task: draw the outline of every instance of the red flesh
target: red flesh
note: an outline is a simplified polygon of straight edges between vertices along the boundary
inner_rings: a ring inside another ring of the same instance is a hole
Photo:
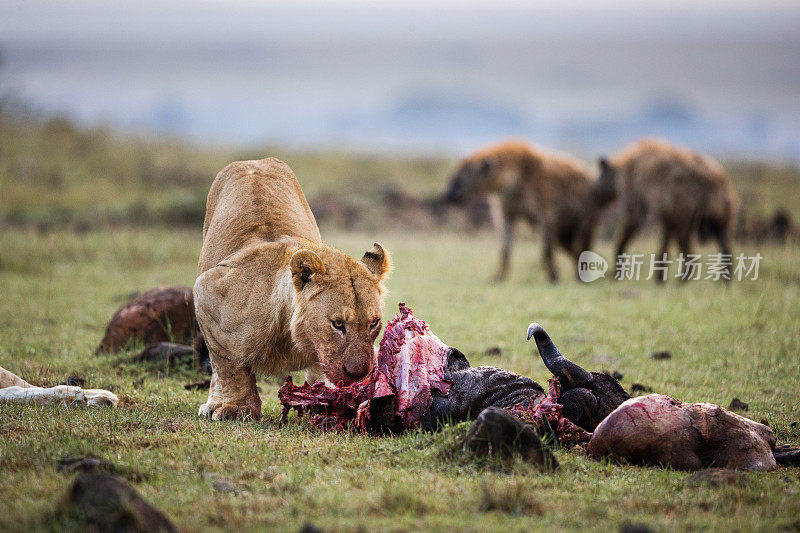
[[[364,380],[347,386],[330,387],[321,382],[295,386],[290,376],[278,392],[283,408],[281,420],[285,421],[290,410],[295,409],[301,416],[308,412],[314,425],[323,429],[367,428],[370,400],[392,395],[392,410],[406,429],[414,428],[427,413],[432,403],[431,390],[443,395],[448,395],[450,384],[444,377],[449,347],[436,337],[425,322],[416,318],[408,307],[401,303],[400,312],[387,326],[381,341],[376,363],[371,375]],[[558,403],[561,389],[557,378],[552,378],[547,396],[536,404],[525,407],[520,404],[508,408],[512,414],[534,425],[542,435],[549,426],[554,430],[560,443],[565,446],[588,442],[591,435],[562,416],[562,405]]]

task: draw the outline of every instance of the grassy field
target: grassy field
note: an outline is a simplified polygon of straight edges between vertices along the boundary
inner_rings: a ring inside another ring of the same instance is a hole
[[[92,356],[109,317],[131,292],[160,284],[193,283],[201,231],[150,228],[40,234],[32,231],[8,230],[0,234],[0,364],[34,383],[53,384],[74,373],[85,377],[89,387],[112,387],[124,402],[119,409],[0,406],[0,531],[70,528],[56,519],[55,510],[73,477],[56,471],[55,462],[66,454],[96,454],[129,469],[136,488],[184,530],[296,530],[307,521],[330,531],[450,531],[613,530],[633,521],[660,530],[800,530],[800,474],[796,468],[748,474],[743,484],[718,487],[691,484],[686,473],[593,461],[579,451],[557,451],[562,467],[556,474],[542,474],[520,462],[499,471],[462,455],[457,442],[467,425],[391,438],[322,433],[305,425],[278,426],[277,380],[260,381],[265,415],[259,423],[217,423],[195,417],[206,392],[188,392],[182,385],[203,378],[196,370],[143,367],[125,362],[125,355]],[[444,341],[465,351],[472,363],[501,366],[545,382],[548,374],[523,334],[529,321],[542,322],[563,352],[588,369],[622,372],[626,389],[635,381],[687,401],[709,401],[727,405],[734,396],[750,404],[750,418],[768,420],[780,442],[800,443],[800,396],[800,248],[764,247],[759,280],[730,284],[703,282],[656,287],[647,282],[545,283],[536,243],[523,242],[514,253],[511,280],[498,286],[488,282],[495,264],[497,243],[489,236],[394,233],[326,233],[327,241],[358,257],[376,238],[393,252],[395,264],[384,319],[404,300]],[[215,481],[232,483],[236,492],[217,492]],[[672,359],[652,360],[650,353],[669,349]],[[568,280],[569,264],[561,257],[561,271]],[[483,353],[494,346],[502,350],[498,357]],[[650,251],[651,243],[638,242],[640,251]]]

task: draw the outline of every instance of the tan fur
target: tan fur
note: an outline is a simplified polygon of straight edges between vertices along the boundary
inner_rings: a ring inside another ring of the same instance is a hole
[[[548,152],[517,140],[509,140],[477,152],[462,160],[453,176],[447,197],[454,201],[467,201],[482,195],[498,195],[501,201],[504,231],[500,268],[496,277],[500,281],[507,276],[514,224],[520,218],[541,224],[544,259],[551,281],[556,281],[557,275],[553,261],[553,248],[557,243],[575,258],[576,267],[580,252],[590,247],[597,218],[601,208],[612,198],[605,198],[601,186],[582,163],[564,155]]]
[[[648,217],[662,227],[662,241],[658,258],[667,253],[670,241],[676,239],[683,254],[691,253],[692,235],[702,229],[718,241],[722,253],[730,254],[729,236],[730,228],[738,206],[738,199],[721,165],[712,158],[681,148],[676,147],[662,140],[644,139],[626,148],[609,160],[605,172],[612,174],[610,179],[615,180],[621,203],[622,221],[617,244],[617,255],[624,253],[627,244]],[[656,275],[656,281],[663,281]]]
[[[374,360],[374,342],[380,330],[384,290],[382,283],[390,268],[389,254],[377,243],[358,261],[323,243],[313,215],[292,170],[282,161],[271,158],[258,161],[235,162],[227,166],[217,175],[208,195],[203,244],[194,291],[197,319],[208,346],[213,372],[209,399],[200,409],[200,415],[212,415],[215,419],[247,416],[256,419],[261,417],[261,403],[255,384],[255,372],[283,377],[290,371],[307,369],[307,379],[313,381],[326,377],[332,382],[351,382],[367,374]],[[341,321],[344,334],[333,325]]]

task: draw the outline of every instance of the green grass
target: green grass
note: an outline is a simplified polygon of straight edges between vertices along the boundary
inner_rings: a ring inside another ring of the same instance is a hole
[[[457,442],[467,425],[386,439],[354,434],[324,434],[302,423],[278,427],[277,380],[260,381],[265,417],[258,423],[219,423],[197,419],[196,412],[206,393],[185,391],[182,385],[202,377],[190,368],[156,370],[125,363],[123,355],[92,356],[109,317],[129,293],[159,284],[193,283],[201,231],[151,229],[47,234],[10,230],[0,234],[0,364],[32,382],[52,384],[73,373],[86,377],[88,387],[113,387],[124,403],[116,410],[67,407],[0,406],[0,530],[61,529],[53,513],[73,477],[56,471],[55,462],[65,454],[96,454],[135,471],[133,485],[184,530],[263,529],[296,530],[306,521],[331,531],[451,531],[612,530],[627,522],[645,523],[657,530],[788,530],[800,528],[800,477],[796,468],[749,474],[743,486],[708,487],[689,484],[686,473],[593,461],[579,451],[556,451],[562,467],[556,474],[542,474],[521,462],[499,471],[461,455]],[[710,282],[656,286],[649,283],[599,281],[588,285],[569,280],[569,263],[561,256],[562,284],[546,284],[536,243],[522,241],[515,250],[510,281],[496,286],[488,281],[496,264],[497,244],[492,237],[374,232],[367,234],[327,234],[327,241],[358,257],[377,239],[393,252],[396,269],[389,283],[385,319],[404,301],[446,342],[463,350],[474,364],[491,364],[525,374],[543,383],[548,376],[532,345],[524,340],[525,328],[533,319],[543,324],[564,353],[588,369],[621,371],[626,389],[635,381],[687,401],[709,401],[726,405],[735,396],[750,404],[749,418],[768,420],[780,442],[800,442],[798,385],[800,378],[800,248],[760,247],[764,259],[759,280],[724,285]],[[216,492],[211,485],[220,479],[237,486],[239,494]],[[670,350],[673,358],[656,362],[648,356],[656,350]],[[499,345],[501,356],[484,356],[485,349]],[[634,246],[643,252],[654,248],[645,239]]]

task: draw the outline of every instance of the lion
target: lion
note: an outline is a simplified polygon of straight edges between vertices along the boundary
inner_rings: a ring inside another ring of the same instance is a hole
[[[281,377],[292,371],[306,370],[306,380],[349,384],[369,374],[375,358],[375,342],[382,328],[381,320],[386,289],[383,284],[391,268],[390,253],[376,242],[359,261],[323,243],[317,224],[295,175],[286,163],[274,158],[231,163],[218,173],[208,193],[197,279],[193,289],[197,320],[208,347],[212,371],[209,399],[199,408],[199,416],[210,416],[214,419],[249,418],[257,421],[261,416],[261,402],[256,385],[256,372]]]
[[[520,218],[531,224],[540,223],[542,230],[543,258],[550,282],[556,282],[558,277],[554,262],[554,246],[558,244],[574,258],[577,275],[578,259],[582,251],[590,249],[599,217],[604,207],[614,200],[614,184],[602,179],[597,180],[581,162],[567,156],[548,152],[516,140],[509,140],[481,150],[461,160],[451,179],[445,198],[450,203],[462,203],[488,195],[499,195],[503,221],[503,236],[500,265],[494,280],[501,281],[507,278],[514,225]]]
[[[738,208],[738,198],[721,164],[710,157],[655,139],[642,139],[609,158],[600,158],[601,178],[615,184],[620,199],[622,219],[616,243],[616,258],[623,255],[629,242],[649,218],[661,226],[661,243],[657,257],[665,260],[671,240],[676,240],[681,253],[686,257],[692,253],[692,237],[696,233],[704,240],[709,237],[716,239],[722,255],[731,256],[730,230]],[[657,284],[664,281],[664,276],[653,276]],[[726,280],[731,276],[727,266]],[[622,265],[618,262],[618,272]]]

